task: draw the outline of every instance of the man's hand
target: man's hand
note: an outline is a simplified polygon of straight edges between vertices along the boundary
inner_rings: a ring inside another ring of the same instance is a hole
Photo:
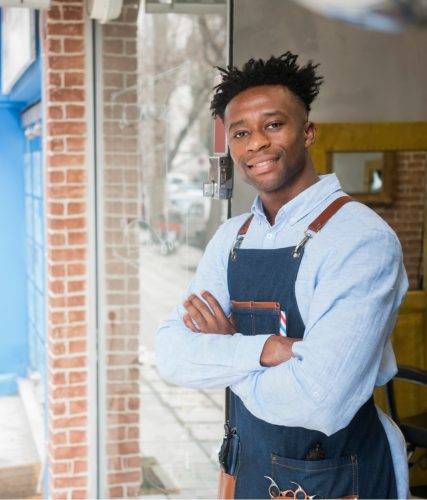
[[[236,330],[235,326],[231,318],[227,318],[224,313],[221,306],[212,294],[206,291],[201,293],[201,295],[208,305],[195,294],[189,296],[183,305],[187,312],[183,317],[184,324],[191,330],[196,333],[235,334]]]
[[[292,344],[296,342],[300,339],[294,339],[277,335],[273,335],[268,338],[264,345],[263,350],[261,354],[260,361],[261,366],[269,367],[276,366],[284,362],[289,360],[292,356]]]

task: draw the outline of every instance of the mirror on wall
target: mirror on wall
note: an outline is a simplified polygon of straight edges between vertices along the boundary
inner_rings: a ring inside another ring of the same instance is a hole
[[[329,171],[336,174],[340,181],[344,191],[360,201],[371,204],[391,204],[393,201],[393,185],[395,161],[395,155],[393,152],[371,151],[351,151],[345,152],[339,151],[329,152]]]

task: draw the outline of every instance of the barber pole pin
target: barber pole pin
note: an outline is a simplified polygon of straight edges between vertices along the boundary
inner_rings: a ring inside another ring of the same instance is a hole
[[[286,315],[284,311],[280,311],[280,325],[279,334],[286,337],[287,335],[287,320]]]

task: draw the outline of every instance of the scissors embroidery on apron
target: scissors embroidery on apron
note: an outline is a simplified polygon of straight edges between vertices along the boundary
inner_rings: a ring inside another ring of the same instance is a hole
[[[272,499],[277,498],[292,498],[295,500],[309,500],[313,499],[318,495],[308,495],[302,487],[297,483],[293,481],[289,481],[297,487],[295,490],[290,489],[281,491],[276,482],[269,476],[264,476],[265,478],[270,480],[270,484],[268,490],[269,494]]]

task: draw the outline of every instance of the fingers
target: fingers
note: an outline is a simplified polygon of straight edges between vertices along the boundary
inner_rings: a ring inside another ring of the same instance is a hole
[[[195,333],[199,333],[201,331],[197,328],[196,327],[191,319],[190,315],[187,312],[183,317],[183,321],[186,327]]]
[[[217,318],[226,319],[226,317],[221,306],[217,300],[211,293],[207,291],[203,291],[201,294],[203,298],[204,298],[211,308],[214,314]]]
[[[191,295],[183,304],[189,315],[193,321],[197,323],[198,326],[201,331],[208,331],[208,325],[214,319],[212,313],[208,307],[200,298],[195,295]]]

